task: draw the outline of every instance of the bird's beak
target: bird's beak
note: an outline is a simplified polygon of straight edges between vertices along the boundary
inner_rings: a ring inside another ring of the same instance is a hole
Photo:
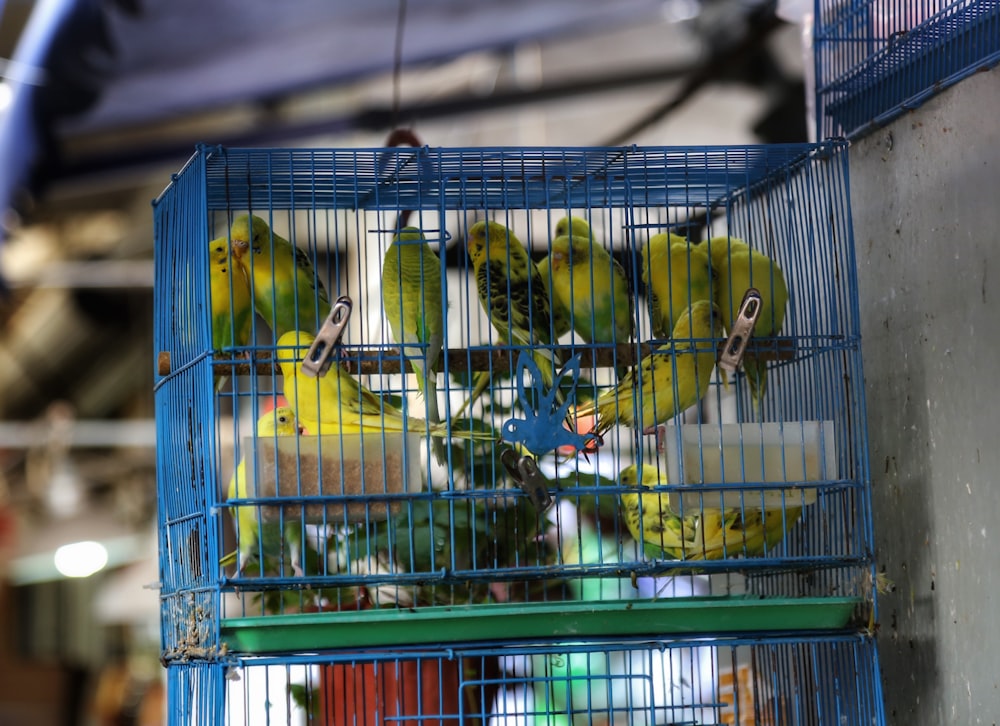
[[[241,240],[233,239],[231,242],[232,253],[235,257],[240,258],[244,255],[249,248],[249,242],[245,240]]]

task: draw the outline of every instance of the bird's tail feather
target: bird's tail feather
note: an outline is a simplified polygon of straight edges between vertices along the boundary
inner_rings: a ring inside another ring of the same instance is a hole
[[[228,567],[233,565],[237,563],[238,559],[238,550],[233,550],[220,558],[219,565],[223,567]]]
[[[596,421],[591,433],[601,436],[611,428],[617,420],[617,413],[620,406],[631,405],[631,400],[616,388],[602,394],[598,397],[576,407],[571,413],[576,420],[596,415]]]
[[[299,421],[311,435],[334,436],[344,433],[400,433],[404,431],[411,434],[428,435],[437,438],[455,438],[479,441],[494,441],[498,437],[492,429],[478,429],[456,426],[456,420],[452,419],[452,427],[450,431],[445,423],[432,424],[425,420],[412,417],[403,417],[398,411],[379,416],[375,415],[365,418],[363,423],[320,422],[301,419]]]
[[[470,394],[460,408],[454,413],[453,417],[460,417],[470,406],[486,389],[489,385],[491,379],[488,371],[483,371],[476,374],[473,379],[473,386]]]
[[[755,414],[760,421],[763,413],[762,407],[767,385],[767,373],[766,362],[750,355],[745,355],[743,361],[743,367],[749,387]]]
[[[414,365],[418,387],[424,398],[427,422],[431,425],[439,424],[441,420],[437,391],[436,373]],[[434,437],[431,443],[433,455],[438,463],[444,465],[447,461],[447,453],[444,441],[439,437]]]
[[[566,397],[563,391],[556,381],[556,367],[563,367],[563,361],[557,352],[536,348],[532,352],[532,356],[541,374],[545,388],[553,392],[555,400],[558,406],[562,406],[566,401]],[[565,420],[570,430],[576,430],[575,419],[571,411],[567,410]]]

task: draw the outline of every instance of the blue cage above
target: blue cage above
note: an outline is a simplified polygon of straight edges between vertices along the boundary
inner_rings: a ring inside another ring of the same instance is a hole
[[[1000,60],[1000,2],[996,0],[816,0],[814,36],[818,138],[859,136],[918,106],[935,94],[969,75],[995,66]]]

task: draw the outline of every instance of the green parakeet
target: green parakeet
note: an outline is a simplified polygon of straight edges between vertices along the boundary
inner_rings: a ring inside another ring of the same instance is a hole
[[[639,243],[642,262],[641,276],[646,288],[650,306],[652,331],[655,338],[667,338],[682,315],[691,305],[701,300],[712,301],[710,273],[710,262],[707,249],[699,245],[690,245],[686,239],[669,233],[653,235],[646,243]]]
[[[552,294],[552,279],[550,265],[550,256],[546,256],[535,265],[545,286],[549,299],[555,338],[558,339],[571,329],[570,313],[562,301]]]
[[[558,236],[552,241],[551,262],[553,298],[570,310],[573,328],[588,343],[611,344],[628,342],[632,336],[633,326],[631,299],[624,270],[605,248],[596,242],[582,219],[574,218],[574,230],[585,228],[585,232]],[[619,380],[626,372],[621,366],[618,370]]]
[[[717,237],[710,239],[707,246],[710,250],[712,267],[715,277],[714,293],[726,331],[731,331],[732,322],[738,311],[746,291],[752,287],[761,293],[761,309],[754,331],[754,338],[762,338],[778,334],[782,328],[789,296],[783,273],[775,261],[763,253],[752,249],[742,240],[729,237]],[[743,366],[750,389],[752,399],[758,412],[766,389],[766,362],[747,352],[743,359]]]
[[[555,379],[555,366],[561,364],[557,356],[537,346],[552,344],[549,296],[541,276],[520,240],[503,225],[492,221],[479,221],[468,230],[467,250],[473,266],[480,302],[496,331],[501,342],[526,346],[531,352],[547,387],[551,387]],[[485,376],[479,375],[469,401],[477,397],[489,383]],[[557,392],[557,398],[561,403],[565,398]]]
[[[230,229],[230,237],[233,255],[246,271],[252,291],[254,307],[271,329],[275,340],[293,330],[316,332],[329,313],[331,308],[327,292],[317,277],[308,255],[302,250],[272,231],[264,219],[254,215],[251,222],[249,216],[245,214],[235,218]]]
[[[393,335],[416,374],[418,387],[424,397],[427,419],[432,424],[440,423],[435,367],[442,352],[444,327],[442,309],[442,285],[440,260],[425,240],[422,231],[413,227],[406,227],[395,237],[384,255],[381,280],[383,308]],[[446,450],[442,440],[436,437],[431,444],[438,463],[446,462]]]

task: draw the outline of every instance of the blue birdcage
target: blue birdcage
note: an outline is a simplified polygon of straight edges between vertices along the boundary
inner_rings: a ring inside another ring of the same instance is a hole
[[[856,137],[888,122],[908,110],[918,106],[943,89],[974,73],[993,67],[1000,61],[1000,3],[995,0],[816,0],[814,32],[818,134],[820,138],[836,136]]]
[[[254,150],[202,146],[156,202],[156,381],[163,652],[178,688],[195,688],[210,713],[223,706],[224,669],[263,657],[292,666],[334,662],[300,654],[396,650],[401,643],[464,647],[478,641],[616,639],[687,633],[754,633],[868,626],[874,618],[874,569],[857,284],[844,142],[772,146],[645,148]]]
[[[593,639],[570,642],[484,642],[452,648],[428,646],[336,652],[294,657],[264,653],[234,657],[228,674],[210,672],[200,665],[182,664],[171,669],[171,692],[185,693],[196,716],[187,723],[218,723],[225,712],[237,723],[396,724],[501,724],[509,726],[536,724],[656,724],[826,726],[863,726],[884,722],[876,650],[870,637],[847,633],[832,633],[793,638],[781,635],[661,638]]]

